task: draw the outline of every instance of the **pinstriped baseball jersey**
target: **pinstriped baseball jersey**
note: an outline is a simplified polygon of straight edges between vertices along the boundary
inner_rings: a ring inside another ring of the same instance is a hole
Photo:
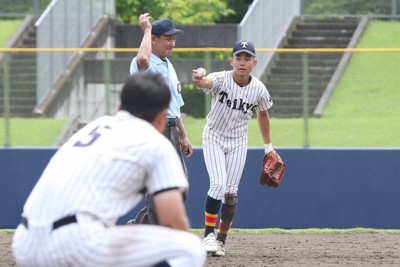
[[[94,121],[83,128],[58,150],[47,166],[24,206],[23,215],[27,220],[25,224],[19,224],[13,238],[13,251],[18,266],[151,266],[167,261],[172,266],[203,266],[206,255],[200,239],[193,234],[165,227],[145,225],[125,226],[114,227],[118,218],[136,206],[143,197],[146,187],[149,193],[154,193],[172,188],[188,188],[188,183],[182,168],[170,168],[181,164],[178,156],[170,141],[161,134],[149,123],[135,117],[124,111],[120,111],[114,116],[105,116]],[[65,218],[73,214],[77,220],[56,229],[53,223],[61,218]]]
[[[213,85],[211,89],[203,88],[204,93],[212,93],[211,110],[207,116],[207,121],[203,133],[203,150],[205,162],[210,179],[210,184],[208,195],[215,199],[222,200],[225,193],[236,193],[242,176],[247,154],[248,126],[248,121],[252,118],[253,112],[266,110],[271,107],[273,103],[265,86],[261,81],[252,76],[249,84],[241,88],[233,79],[233,71],[222,71],[209,74],[213,81]]]
[[[207,116],[207,120],[206,127],[210,128],[217,133],[226,137],[238,137],[246,135],[247,137],[247,126],[248,122],[252,117],[254,111],[261,111],[269,109],[273,104],[269,93],[264,84],[253,76],[250,83],[244,87],[240,87],[233,79],[233,71],[223,71],[210,74],[214,83],[212,88],[209,89],[203,88],[203,91],[207,93],[212,93],[211,110]]]
[[[133,208],[143,198],[143,190],[147,186],[149,194],[169,188],[178,187],[186,188],[188,184],[181,168],[163,168],[163,166],[175,166],[180,164],[177,154],[169,141],[165,138],[150,124],[134,117],[125,111],[119,111],[115,117],[105,116],[89,124],[69,140],[55,155],[28,199],[24,209],[23,215],[29,219],[30,223],[41,225],[70,214],[81,212],[87,212],[95,215],[104,222],[108,224],[114,224],[118,218]],[[63,160],[64,156],[76,158],[74,162]],[[147,141],[151,135],[152,144]],[[97,167],[102,164],[102,168]]]

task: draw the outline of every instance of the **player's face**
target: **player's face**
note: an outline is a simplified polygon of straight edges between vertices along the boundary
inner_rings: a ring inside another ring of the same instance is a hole
[[[232,57],[231,62],[231,66],[233,67],[233,71],[237,74],[242,75],[249,75],[257,63],[256,58],[244,52],[242,53],[237,54],[237,55]]]
[[[167,57],[170,56],[175,46],[176,40],[176,35],[171,35],[165,36],[167,35],[163,35],[159,36],[154,36],[152,46],[153,44],[153,51],[158,57],[162,58],[162,59]]]

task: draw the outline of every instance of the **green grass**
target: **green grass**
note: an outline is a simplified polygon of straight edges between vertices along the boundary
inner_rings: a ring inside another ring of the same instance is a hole
[[[232,228],[229,233],[242,233],[263,234],[267,233],[280,234],[346,234],[344,233],[358,234],[381,233],[400,234],[400,229],[386,229],[364,228],[351,228],[345,229],[323,228],[315,228],[293,229],[272,228],[252,229],[246,229]],[[203,233],[205,229],[199,229],[191,229],[191,232],[196,233]]]
[[[342,234],[347,233],[360,234],[379,233],[400,234],[400,229],[385,229],[363,228],[336,229],[330,228],[324,228],[320,229],[316,228],[294,229],[271,228],[255,229],[244,229],[232,228],[229,233],[247,233],[262,234],[266,233],[283,234]],[[13,234],[15,231],[15,229],[0,229],[0,234]],[[205,229],[191,229],[191,233],[203,233]]]
[[[397,72],[400,68],[400,53],[386,52],[377,53],[367,52],[355,52],[330,101],[321,118],[310,118],[309,123],[309,143],[311,147],[400,147],[400,76]],[[15,146],[42,146],[51,145],[61,127],[64,120],[18,119],[11,119],[11,144]],[[371,21],[358,46],[366,48],[387,48],[400,47],[400,22],[393,22]],[[271,118],[271,130],[272,140],[275,147],[302,147],[304,143],[304,119],[285,119]],[[184,117],[184,123],[190,140],[194,146],[201,146],[201,137],[205,119],[195,119],[191,117]],[[252,119],[249,124],[249,147],[258,147],[263,145],[256,119]],[[0,121],[0,146],[3,142],[4,130],[4,124]]]
[[[309,124],[310,132],[309,142],[311,147],[400,147],[400,126],[399,119],[386,117],[366,118],[345,117],[343,118],[334,116],[328,119],[323,118],[319,119],[314,118],[310,120]],[[303,119],[281,119],[271,118],[271,133],[274,146],[279,147],[302,147],[304,143]],[[205,124],[205,119],[200,120],[187,117],[184,120],[185,126],[191,141],[194,146],[201,146],[201,138],[203,125]],[[259,131],[257,121],[254,119],[249,122],[249,147],[258,147],[264,145]]]
[[[22,22],[22,20],[0,20],[1,33],[0,36],[0,47],[5,47],[9,39],[10,39],[21,24]]]
[[[11,234],[9,233],[13,234],[15,231],[15,229],[0,229],[0,234]]]
[[[64,119],[35,118],[30,119],[20,118],[15,118],[10,120],[10,140],[11,146],[52,146],[54,141],[62,128],[66,120]],[[0,139],[1,137],[0,143],[3,144],[5,143],[5,128],[4,126],[5,122],[3,118],[1,118],[0,125]]]

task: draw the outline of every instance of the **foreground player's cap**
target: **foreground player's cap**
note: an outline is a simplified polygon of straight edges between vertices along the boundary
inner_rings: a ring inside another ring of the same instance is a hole
[[[234,45],[232,53],[233,55],[234,56],[238,54],[243,52],[247,53],[252,56],[255,57],[255,49],[253,43],[249,41],[243,40],[239,40],[241,41],[236,42],[236,44]]]
[[[180,34],[183,32],[180,30],[175,28],[175,27],[170,19],[161,19],[152,23],[152,35],[171,35]]]

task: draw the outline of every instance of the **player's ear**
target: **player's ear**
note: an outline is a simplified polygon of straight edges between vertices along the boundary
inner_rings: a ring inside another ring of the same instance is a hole
[[[166,123],[167,109],[164,109],[158,113],[152,122],[152,125],[161,133],[163,133],[165,129],[166,125]]]
[[[159,36],[153,35],[151,35],[151,40],[153,45],[158,37],[159,39]]]
[[[253,61],[253,66],[256,66],[258,62],[256,58],[254,56]]]

